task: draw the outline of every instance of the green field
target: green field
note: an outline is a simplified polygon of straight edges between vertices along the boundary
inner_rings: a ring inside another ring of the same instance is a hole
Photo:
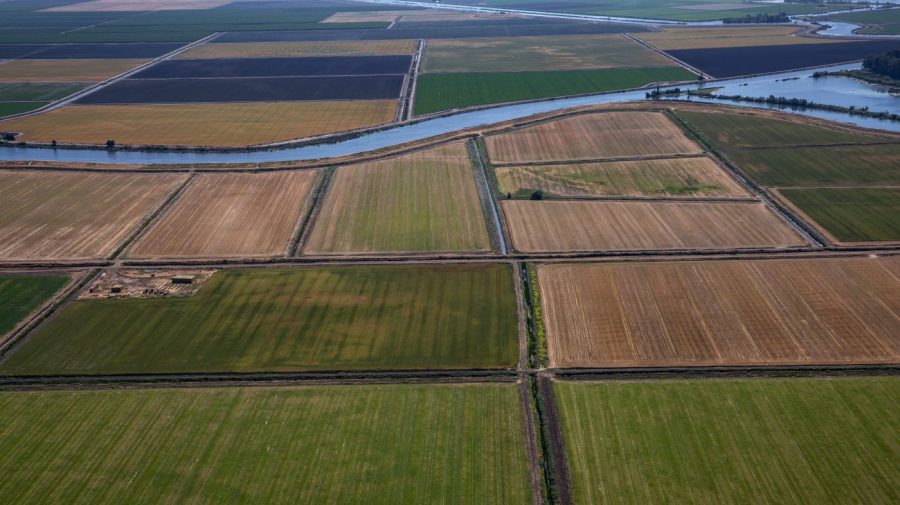
[[[560,382],[556,384],[575,500],[579,505],[656,503],[733,504],[888,504],[900,501],[897,479],[900,469],[900,378],[876,378],[697,380],[658,381]]]
[[[504,264],[424,266],[366,266],[314,268],[232,269],[217,272],[196,296],[178,299],[164,298],[76,301],[50,320],[0,365],[0,373],[15,375],[48,374],[108,374],[154,372],[226,372],[389,369],[508,368],[516,365],[518,327],[513,275],[509,266]]]
[[[488,252],[492,247],[474,176],[472,165],[464,143],[456,143],[370,163],[342,167],[338,169],[304,251],[309,254],[328,254],[430,252]]]
[[[49,103],[50,102],[0,102],[0,117],[26,112],[37,109]]]
[[[146,504],[416,504],[530,504],[530,497],[521,409],[515,384],[389,385],[10,392],[0,392],[0,466],[5,472],[0,484],[0,502],[7,504],[131,505]]]
[[[738,150],[726,153],[730,158],[756,181],[764,186],[809,186],[835,184],[900,184],[900,144],[836,147],[791,148],[756,150]]]
[[[458,73],[423,74],[418,77],[416,89],[415,114],[420,115],[457,108],[479,105],[570,95],[604,92],[638,87],[651,82],[691,80],[696,76],[680,67],[663,68],[643,68],[570,71]]]
[[[12,329],[18,322],[38,308],[69,281],[69,277],[64,275],[16,275],[12,276],[2,275],[0,279],[0,336],[4,335]]]
[[[882,10],[840,14],[831,16],[828,18],[837,21],[844,21],[864,25],[864,28],[858,30],[857,33],[870,34],[878,34],[893,35],[900,34],[900,10],[896,9]]]
[[[560,70],[581,70],[598,68],[653,67],[675,66],[673,62],[634,41],[618,35],[587,35],[583,36],[542,36],[431,40],[427,43],[422,73],[473,72],[514,72]]]
[[[22,101],[54,101],[70,95],[86,87],[81,83],[38,84],[22,83],[10,83],[8,84],[0,84],[0,101],[7,101],[11,102]]]
[[[697,112],[679,110],[676,115],[708,140],[720,148],[776,147],[785,146],[885,142],[884,138],[873,137],[781,120],[743,114]]]
[[[900,188],[855,188],[851,189],[825,188],[806,189],[796,188],[786,188],[778,191],[785,197],[839,241],[849,242],[866,241],[893,241],[900,240]]]

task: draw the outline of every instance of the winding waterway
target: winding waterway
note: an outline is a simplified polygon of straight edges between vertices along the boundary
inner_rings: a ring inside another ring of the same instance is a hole
[[[523,118],[533,115],[581,106],[641,101],[646,100],[646,90],[633,90],[569,98],[551,99],[494,107],[425,120],[420,122],[392,127],[358,137],[332,143],[243,152],[163,152],[120,150],[84,150],[23,147],[12,146],[0,147],[0,160],[102,163],[107,164],[185,164],[206,163],[221,164],[238,163],[242,164],[310,160],[357,154],[421,140],[455,131]],[[860,107],[867,106],[873,111],[900,112],[900,97],[890,95],[885,87],[866,84],[849,78],[837,77],[811,79],[812,69],[753,77],[731,79],[698,84],[692,87],[721,87],[720,93],[725,95],[764,96],[770,95],[803,98],[826,104]],[[900,123],[815,109],[795,110],[786,109],[790,112],[873,128],[900,132]],[[746,107],[772,109],[785,109],[768,104],[734,103]],[[818,70],[837,70],[859,68],[859,64],[828,66]],[[724,100],[692,98],[715,103],[732,103]]]

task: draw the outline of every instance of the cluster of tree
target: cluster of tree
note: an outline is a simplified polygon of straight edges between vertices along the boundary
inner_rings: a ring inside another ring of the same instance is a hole
[[[710,98],[757,103],[764,103],[799,108],[807,108],[825,110],[881,119],[885,119],[893,121],[900,121],[900,114],[888,112],[874,112],[865,107],[858,108],[853,106],[847,107],[826,104],[822,104],[804,99],[780,97],[772,95],[768,97],[750,97],[739,95],[711,95]]]
[[[776,14],[761,13],[754,15],[749,14],[743,17],[726,18],[721,21],[726,24],[749,24],[772,23],[786,23],[790,21],[789,16],[784,12]]]
[[[872,73],[889,77],[893,79],[900,79],[900,50],[893,50],[880,55],[868,56],[863,63],[863,67],[867,70]]]

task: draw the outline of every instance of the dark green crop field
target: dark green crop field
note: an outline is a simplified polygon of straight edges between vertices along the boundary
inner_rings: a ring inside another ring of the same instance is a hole
[[[697,112],[678,110],[677,115],[708,140],[723,149],[735,148],[792,146],[803,145],[846,144],[885,142],[885,138],[857,134],[777,119],[742,114]]]
[[[6,472],[0,482],[0,502],[7,504],[67,504],[71,505],[264,504],[524,504],[530,503],[523,423],[515,384],[421,385],[366,385],[340,386],[0,392],[0,467]]]
[[[0,117],[26,112],[37,109],[51,102],[0,102]]]
[[[318,370],[503,368],[516,366],[518,325],[512,270],[507,264],[475,265],[338,267],[331,268],[231,269],[218,272],[193,297],[76,301],[48,322],[0,365],[0,374],[104,374],[158,372],[226,372]]]
[[[9,276],[0,276],[0,336],[6,334],[23,318],[38,308],[69,281],[69,277],[62,275],[33,276],[29,275]]]
[[[726,154],[758,183],[767,186],[794,186],[876,184],[900,184],[900,144],[885,145],[797,148],[792,148],[730,151]]]
[[[812,189],[787,188],[779,190],[782,196],[790,201],[839,241],[847,242],[870,241],[893,241],[900,240],[900,189],[894,188],[816,188]]]
[[[897,479],[900,471],[900,378],[876,378],[776,379],[573,382],[556,383],[575,499],[579,505],[655,503],[780,504],[886,504],[900,501]]]
[[[532,72],[502,72],[423,74],[417,78],[415,109],[415,114],[420,115],[457,108],[480,105],[579,94],[596,93],[637,87],[651,82],[693,80],[695,75],[680,67],[660,68],[641,68]]]

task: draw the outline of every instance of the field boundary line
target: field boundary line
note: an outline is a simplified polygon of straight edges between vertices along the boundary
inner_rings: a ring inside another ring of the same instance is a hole
[[[558,505],[574,505],[571,489],[571,481],[557,403],[553,389],[553,383],[550,377],[545,373],[539,373],[534,377],[533,393],[541,429],[542,446],[544,452],[545,472],[548,483],[550,504]]]
[[[97,268],[89,271],[62,290],[55,296],[51,304],[37,314],[26,324],[13,333],[8,334],[6,338],[0,343],[0,364],[34,333],[57,313],[62,310],[78,296],[99,274],[102,270]]]
[[[329,169],[320,169],[317,173],[312,187],[305,198],[302,211],[298,219],[287,246],[285,250],[285,256],[290,257],[296,255],[297,250],[302,234],[303,234],[317,200],[318,193],[328,174]]]
[[[774,199],[765,188],[758,185],[736,165],[734,164],[697,130],[675,112],[670,109],[666,112],[671,120],[708,150],[709,154],[746,188],[750,189],[752,193],[758,195],[767,208],[809,244],[814,248],[823,248],[827,243],[821,235]]]
[[[223,32],[217,32],[180,47],[168,53],[145,62],[138,66],[94,84],[66,97],[48,104],[43,107],[30,111],[2,117],[4,120],[8,120],[36,115],[51,111],[70,104],[78,100],[110,85],[120,80],[125,79],[158,63],[172,58],[192,48],[210,41],[220,36]]]
[[[531,392],[530,383],[531,378],[524,374],[519,379],[520,400],[522,407],[523,424],[526,444],[526,453],[532,493],[532,505],[545,505],[545,479],[538,444],[540,434],[535,427],[535,409]]]
[[[680,159],[692,159],[708,157],[708,153],[704,151],[693,153],[680,153],[634,156],[627,156],[600,158],[586,158],[562,160],[548,160],[513,162],[492,162],[492,166],[499,168],[529,167],[533,166],[536,167],[552,165],[602,164],[611,163],[617,163],[635,161],[650,161]]]
[[[757,378],[780,377],[820,377],[843,376],[900,376],[900,364],[817,365],[813,364],[799,364],[797,365],[766,365],[744,366],[734,365],[704,366],[638,367],[604,368],[555,368],[551,370],[556,380],[587,381],[612,380],[642,380],[712,378]]]
[[[470,139],[466,142],[472,169],[481,202],[482,212],[491,237],[492,247],[495,241],[502,256],[506,256],[510,253],[500,213],[494,194],[488,182],[487,169],[482,159],[480,150],[476,139]]]
[[[124,239],[107,259],[111,260],[118,259],[133,245],[137,243],[143,236],[147,234],[160,219],[165,216],[185,192],[188,187],[195,178],[195,174],[191,171],[186,178],[174,189],[168,194],[161,204],[143,219],[128,236]]]
[[[699,80],[708,80],[703,78],[704,74],[708,78],[716,79],[711,75],[698,69],[656,47],[651,44],[628,33],[623,33],[621,35],[661,55],[667,59],[675,63],[685,69],[698,75]]]
[[[530,337],[528,323],[528,307],[526,300],[527,296],[526,287],[523,283],[522,276],[522,262],[516,262],[512,266],[514,281],[514,287],[516,294],[516,301],[518,321],[518,344],[519,356],[517,369],[522,372],[526,372],[530,369],[529,360]]]
[[[404,122],[412,119],[415,96],[415,89],[417,81],[417,77],[427,41],[420,38],[417,42],[416,50],[412,57],[409,70],[405,76],[397,115],[394,122]]]
[[[328,167],[323,170],[322,177],[313,194],[313,197],[309,211],[306,215],[300,231],[294,244],[292,244],[290,256],[295,258],[304,256],[304,250],[317,223],[317,221],[336,175],[338,167]]]

